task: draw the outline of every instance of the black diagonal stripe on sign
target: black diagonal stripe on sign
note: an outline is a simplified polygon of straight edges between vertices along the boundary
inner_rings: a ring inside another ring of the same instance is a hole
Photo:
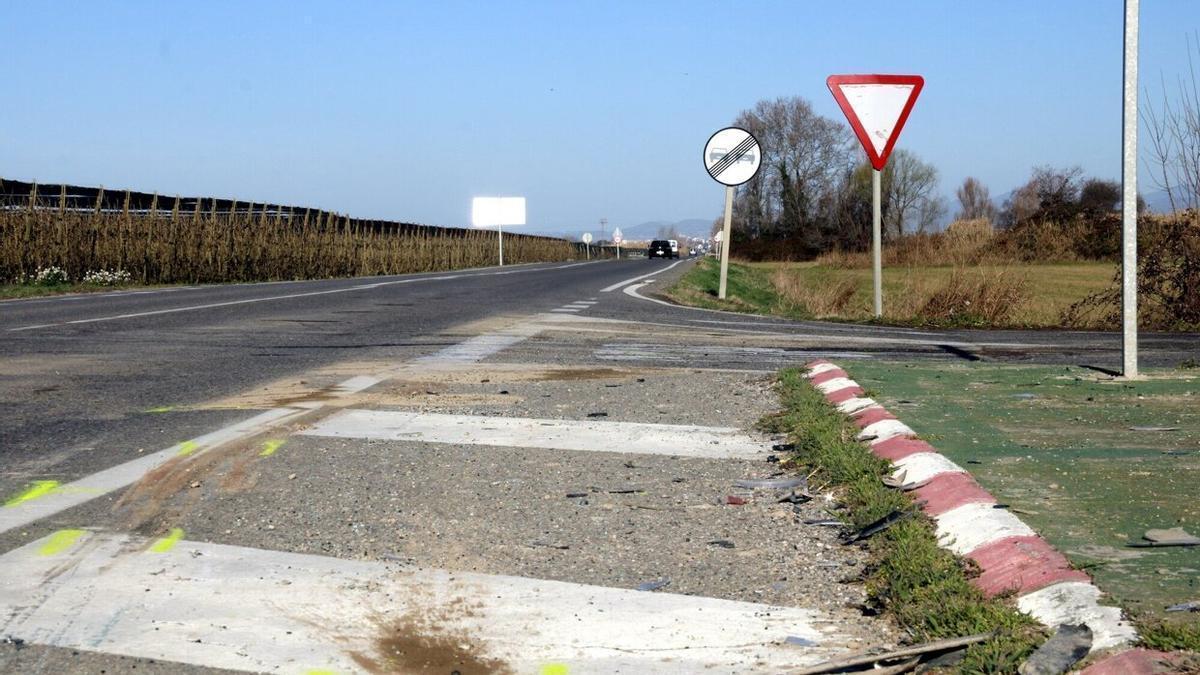
[[[753,136],[748,135],[745,139],[729,152],[709,169],[710,175],[717,177],[735,163],[753,147],[757,144]]]

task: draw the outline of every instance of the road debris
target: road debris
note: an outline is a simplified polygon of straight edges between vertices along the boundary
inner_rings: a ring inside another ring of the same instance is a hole
[[[592,412],[585,415],[589,418],[597,418],[608,417],[608,412],[599,411],[597,412]]]
[[[804,492],[794,490],[781,497],[777,500],[777,503],[782,503],[803,504],[812,500],[812,496]]]
[[[1065,624],[1058,626],[1054,635],[1037,649],[1018,669],[1019,675],[1059,675],[1066,672],[1089,653],[1093,640],[1092,630],[1085,624],[1076,625]]]
[[[1180,430],[1180,427],[1162,426],[1131,426],[1128,430],[1142,432],[1167,432]]]
[[[864,540],[890,527],[894,524],[914,514],[914,510],[895,510],[881,518],[867,525],[857,532],[842,541],[843,545],[847,545],[859,541]]]
[[[656,580],[644,582],[640,584],[636,587],[636,590],[648,592],[657,590],[665,587],[670,584],[670,578],[664,578]]]
[[[965,637],[940,640],[886,652],[861,654],[856,655],[797,671],[794,675],[822,675],[830,673],[837,673],[861,671],[868,671],[875,675],[886,672],[900,673],[915,666],[925,657],[957,650],[970,645],[985,641],[994,636],[994,631]],[[905,659],[900,665],[888,667],[884,669],[877,668],[878,664]],[[918,657],[914,662],[911,657]],[[894,670],[901,667],[905,669]]]
[[[733,484],[737,487],[749,489],[775,489],[779,490],[800,487],[807,487],[807,482],[805,478],[801,477],[796,478],[782,479],[756,479],[738,480]]]
[[[706,542],[707,545],[714,546],[727,549],[732,549],[737,546],[731,541],[723,539],[719,539]]]
[[[806,525],[824,526],[843,527],[847,526],[847,524],[837,519],[807,519],[801,522]]]
[[[785,638],[784,643],[785,644],[803,647],[810,647],[817,646],[818,643],[812,640],[798,636],[792,636],[790,635]]]
[[[1200,601],[1191,601],[1173,605],[1166,608],[1166,612],[1180,612],[1184,611],[1193,612],[1200,612]]]
[[[1147,530],[1142,537],[1143,541],[1131,542],[1126,546],[1138,548],[1182,546],[1193,546],[1200,545],[1200,539],[1186,532],[1180,526],[1175,528]]]
[[[728,495],[725,499],[725,504],[730,505],[744,505],[748,503],[747,499],[734,495]]]

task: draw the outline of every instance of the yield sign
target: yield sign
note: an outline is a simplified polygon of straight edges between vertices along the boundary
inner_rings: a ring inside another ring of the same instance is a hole
[[[914,75],[834,75],[827,78],[827,85],[866,151],[874,169],[882,170],[924,84],[923,77]]]

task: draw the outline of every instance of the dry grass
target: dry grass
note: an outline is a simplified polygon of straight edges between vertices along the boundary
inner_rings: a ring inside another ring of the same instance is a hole
[[[893,243],[889,242],[883,249],[883,264],[889,266],[905,265],[926,266],[936,266],[940,265],[961,266],[977,264],[985,258],[987,249],[995,237],[992,225],[986,218],[952,222],[944,232],[929,234],[914,234],[906,236]],[[834,251],[821,256],[816,260],[819,265],[846,269],[867,268],[871,267],[871,255],[870,251],[852,252]]]
[[[0,280],[17,278],[48,266],[61,266],[73,281],[92,269],[118,269],[130,272],[135,282],[152,283],[253,281],[378,275],[447,270],[496,264],[497,251],[496,232],[468,230],[406,229],[398,225],[383,229],[355,228],[346,217],[328,213],[295,215],[255,213],[215,214],[197,210],[181,213],[176,199],[174,209],[167,203],[154,215],[129,211],[113,212],[51,208],[0,209]],[[505,262],[522,263],[568,260],[579,257],[579,251],[563,239],[504,234]]]

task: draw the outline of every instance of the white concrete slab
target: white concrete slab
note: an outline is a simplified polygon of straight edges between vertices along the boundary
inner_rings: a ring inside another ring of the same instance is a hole
[[[290,673],[322,671],[362,672],[365,659],[386,664],[388,672],[403,670],[405,664],[383,661],[377,639],[388,634],[418,645],[429,643],[471,655],[487,669],[506,667],[517,673],[607,673],[786,672],[837,656],[846,644],[823,615],[813,610],[514,577],[400,568],[382,562],[345,560],[179,540],[164,552],[150,540],[118,534],[74,531],[63,541],[60,532],[0,556],[0,634],[32,643],[221,668]],[[812,647],[783,643],[790,635],[811,642]]]
[[[966,555],[982,546],[1005,538],[1017,536],[1032,536],[1036,534],[1030,527],[1009,511],[995,508],[993,504],[983,503],[968,503],[950,510],[935,517],[936,533],[940,545],[959,555]]]
[[[1092,652],[1133,643],[1138,639],[1135,628],[1122,619],[1120,608],[1099,605],[1101,591],[1092,584],[1078,581],[1058,583],[1019,597],[1017,601],[1018,608],[1048,626],[1057,626],[1063,624],[1087,624],[1093,633]]]
[[[765,456],[771,445],[751,438],[735,428],[617,422],[613,421],[580,421],[423,413],[382,410],[348,410],[332,416],[304,431],[301,435],[437,443],[631,453],[710,458],[756,458]]]

